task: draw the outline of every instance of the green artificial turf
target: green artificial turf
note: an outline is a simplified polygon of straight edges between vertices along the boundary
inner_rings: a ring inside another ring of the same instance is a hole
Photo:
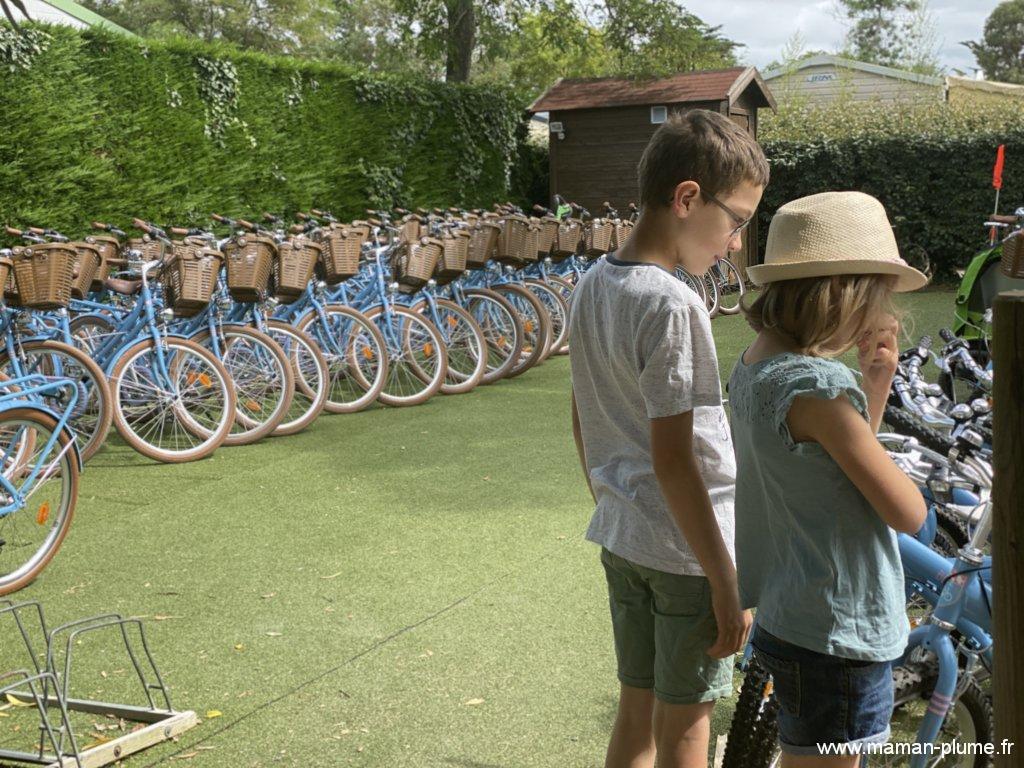
[[[221,449],[209,460],[177,466],[151,464],[114,439],[84,473],[74,525],[61,552],[37,582],[16,597],[43,601],[50,624],[107,611],[143,617],[152,648],[178,709],[194,709],[204,722],[176,742],[154,748],[124,762],[128,766],[455,766],[464,768],[601,766],[618,694],[604,581],[595,546],[582,540],[591,509],[572,443],[568,412],[568,358],[555,358],[517,379],[411,409],[373,409],[357,415],[321,417],[307,432],[243,448]],[[73,695],[135,701],[129,663],[98,635],[81,639]],[[918,333],[935,332],[952,318],[953,294],[930,291],[907,299]],[[714,320],[723,378],[751,336],[741,318]],[[9,748],[35,731],[26,709],[0,711],[0,746]],[[19,664],[12,624],[0,621],[0,669]],[[96,729],[112,722],[93,717],[76,721],[90,739],[120,733]],[[728,700],[716,708],[714,733],[726,731],[733,706]]]

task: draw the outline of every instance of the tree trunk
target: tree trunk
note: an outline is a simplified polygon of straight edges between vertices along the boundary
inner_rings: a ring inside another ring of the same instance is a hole
[[[448,18],[446,70],[446,82],[468,82],[470,75],[472,54],[475,42],[476,27],[473,0],[445,0]]]

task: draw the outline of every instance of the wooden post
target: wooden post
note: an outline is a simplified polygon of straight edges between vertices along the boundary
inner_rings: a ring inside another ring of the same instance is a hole
[[[1024,768],[1024,290],[1001,293],[994,304],[994,517],[992,534],[994,610],[994,667],[993,680],[995,731],[995,768]],[[1007,753],[1007,743],[1013,744]]]

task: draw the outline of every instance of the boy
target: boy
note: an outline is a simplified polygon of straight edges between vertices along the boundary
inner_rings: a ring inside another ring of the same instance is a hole
[[[708,312],[697,296],[672,274],[677,265],[701,276],[718,257],[741,247],[741,234],[753,216],[769,174],[765,157],[753,138],[723,115],[696,109],[670,118],[653,136],[639,164],[641,216],[626,243],[593,266],[574,290],[570,315],[573,429],[578,451],[596,507],[586,538],[602,546],[621,689],[618,712],[606,758],[606,768],[651,768],[657,755],[659,768],[706,768],[713,701],[732,692],[732,654],[744,646],[751,623],[750,613],[740,610],[733,552],[734,457],[722,401],[716,353]]]

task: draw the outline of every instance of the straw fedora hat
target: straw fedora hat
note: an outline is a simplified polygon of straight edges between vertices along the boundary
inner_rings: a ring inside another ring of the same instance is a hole
[[[908,265],[900,256],[893,232],[882,204],[876,198],[861,192],[847,191],[821,193],[797,199],[780,207],[771,221],[763,264],[749,267],[746,272],[755,285],[801,278],[859,274],[884,274],[897,276],[895,292],[914,291],[927,283],[926,275]]]

